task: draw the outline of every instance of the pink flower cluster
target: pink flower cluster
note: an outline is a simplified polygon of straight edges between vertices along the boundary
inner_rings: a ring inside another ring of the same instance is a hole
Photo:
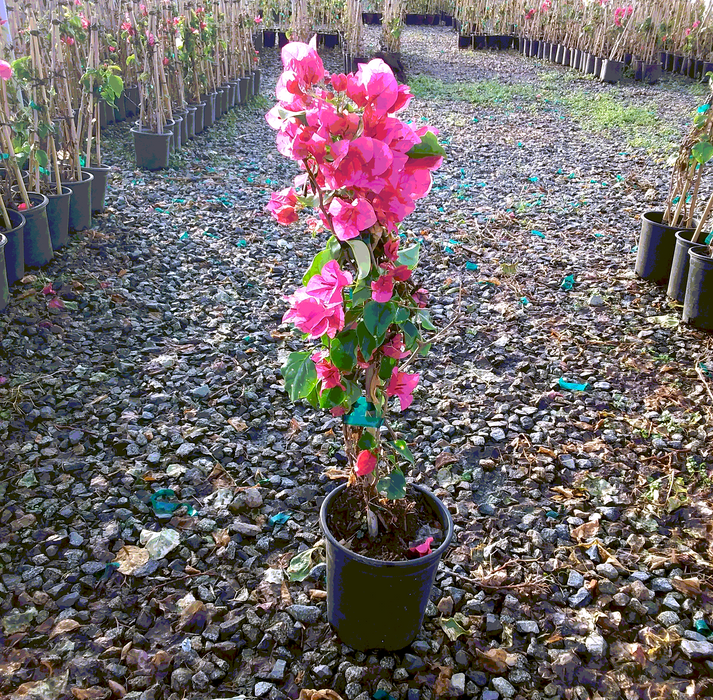
[[[622,20],[628,18],[633,12],[633,6],[630,5],[626,7],[619,7],[615,9],[614,16],[614,22],[617,26],[622,27]]]
[[[295,189],[303,188],[308,179],[313,178],[321,190],[328,193],[327,202],[319,214],[324,225],[342,241],[353,239],[378,222],[389,231],[395,231],[396,225],[414,210],[416,200],[426,195],[431,188],[431,172],[440,166],[442,157],[411,158],[407,154],[425,135],[429,127],[417,128],[400,120],[394,115],[408,105],[412,96],[407,86],[399,85],[389,67],[379,58],[361,66],[356,74],[329,75],[324,69],[314,38],[309,44],[291,42],[282,49],[284,71],[276,86],[277,104],[267,115],[267,121],[277,132],[277,148],[280,153],[298,162],[305,172],[296,178]],[[285,191],[273,195],[268,208],[280,223],[291,223],[297,217],[287,209],[296,209],[296,202],[290,205]]]
[[[352,283],[352,276],[349,272],[341,270],[337,262],[333,260],[324,265],[321,272],[310,279],[307,286],[299,289],[287,299],[292,307],[284,314],[283,321],[292,323],[301,331],[315,339],[327,334],[329,338],[334,338],[336,334],[344,328],[344,311],[342,290]]]

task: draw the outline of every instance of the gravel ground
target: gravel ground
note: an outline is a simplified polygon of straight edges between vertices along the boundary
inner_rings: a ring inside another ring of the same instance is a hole
[[[300,688],[333,688],[348,700],[367,700],[380,690],[396,698],[643,698],[712,695],[711,538],[713,351],[711,337],[685,327],[661,290],[634,277],[633,270],[640,213],[661,206],[669,174],[661,153],[630,145],[637,125],[602,131],[573,108],[572,96],[653,111],[679,141],[704,91],[678,78],[655,86],[605,86],[562,69],[506,53],[457,52],[455,34],[439,28],[406,28],[403,59],[409,76],[429,76],[447,83],[490,79],[511,90],[502,101],[413,100],[408,116],[438,127],[450,156],[406,227],[423,240],[421,284],[431,290],[436,325],[454,324],[421,370],[414,406],[396,421],[418,458],[412,479],[433,486],[455,516],[456,538],[439,574],[420,637],[404,653],[357,653],[339,643],[325,622],[324,565],[318,561],[305,582],[287,582],[284,570],[292,555],[318,542],[317,512],[330,483],[322,471],[340,460],[337,421],[308,407],[289,404],[278,369],[285,354],[302,343],[281,321],[285,303],[318,246],[299,226],[278,229],[263,211],[271,190],[285,187],[294,170],[273,148],[274,135],[263,120],[280,64],[275,49],[263,53],[263,98],[234,112],[183,150],[166,173],[133,171],[126,123],[107,129],[107,161],[114,166],[106,211],[45,269],[26,276],[0,320],[0,690],[4,697],[158,700],[166,698],[296,697]],[[338,70],[342,57],[336,52],[324,58],[328,71]]]

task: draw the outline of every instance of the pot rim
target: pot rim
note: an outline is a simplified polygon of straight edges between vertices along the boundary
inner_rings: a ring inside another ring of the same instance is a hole
[[[135,134],[152,135],[157,136],[168,137],[172,137],[173,135],[171,131],[168,131],[161,133],[145,130],[141,130],[140,128],[136,128],[132,127],[130,131]]]
[[[40,197],[41,199],[40,201],[29,208],[28,211],[45,208],[49,202],[49,199],[43,194],[39,192],[27,191],[28,196],[34,196],[35,198]]]
[[[704,254],[698,251],[704,250],[709,251],[709,246],[706,244],[697,244],[688,249],[688,254],[691,259],[695,258],[709,261],[713,260],[713,256],[712,256],[707,252]]]
[[[8,209],[8,217],[19,217],[21,222],[9,229],[10,232],[15,231],[25,226],[26,222],[26,219],[22,213],[22,212],[12,209]],[[3,229],[3,232],[7,232],[7,229]]]
[[[92,172],[93,170],[102,171],[107,170],[111,170],[112,166],[108,165],[100,164],[99,165],[89,166],[82,166],[82,171],[87,170],[85,171]]]
[[[59,198],[68,196],[72,194],[72,190],[63,184],[62,187],[62,192],[61,194],[53,193],[55,194],[45,195],[49,198],[47,199]]]
[[[429,499],[441,507],[446,519],[446,524],[444,540],[438,548],[426,556],[415,559],[407,559],[395,561],[384,561],[365,556],[354,552],[338,542],[327,526],[326,518],[328,506],[339,492],[347,488],[347,484],[343,483],[337,487],[326,496],[320,508],[319,515],[319,522],[324,536],[333,546],[346,551],[355,560],[361,563],[379,567],[398,568],[406,568],[418,565],[426,565],[440,559],[451,544],[454,531],[453,519],[445,505],[431,490],[421,484],[411,483],[412,487],[421,492]]]
[[[61,185],[76,185],[85,183],[94,179],[94,175],[92,173],[82,169],[82,180],[80,181],[69,180],[69,181],[65,180],[61,180]],[[86,175],[88,177],[83,177]]]

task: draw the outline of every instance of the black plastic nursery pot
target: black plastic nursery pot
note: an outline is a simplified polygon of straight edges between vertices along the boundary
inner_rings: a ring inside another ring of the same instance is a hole
[[[570,58],[571,54],[571,50],[567,47],[563,47],[563,50],[561,64],[565,67],[569,65]]]
[[[339,46],[340,41],[339,40],[339,35],[335,33],[328,33],[324,35],[324,44],[325,48],[329,49],[333,49]]]
[[[586,56],[586,60],[583,66],[583,72],[588,75],[594,74],[596,57],[589,53]]]
[[[173,123],[170,127],[173,137],[171,144],[171,152],[177,152],[182,148],[183,144],[181,132],[181,127],[183,118],[175,113],[173,115]]]
[[[179,143],[179,148],[186,144],[188,140],[188,136],[187,111],[174,111],[173,115],[179,126],[178,130],[179,136],[178,135]]]
[[[471,36],[464,36],[460,35],[458,38],[458,49],[466,49],[472,47],[473,37]]]
[[[240,77],[240,104],[243,105],[247,104],[248,99],[249,83],[251,83],[251,79],[247,76]]]
[[[203,101],[195,105],[196,110],[194,120],[194,136],[199,134],[203,132],[205,128],[205,124],[204,120],[205,116],[205,109],[206,105]]]
[[[713,72],[713,62],[704,62],[702,67],[701,78],[700,77],[701,82],[707,82],[709,79],[707,75],[709,72]]]
[[[660,80],[661,74],[661,66],[657,63],[648,63],[644,61],[637,61],[636,66],[635,79],[650,84],[654,84]]]
[[[186,141],[195,137],[195,123],[197,108],[191,104],[186,107],[186,113],[184,118]]]
[[[671,72],[680,73],[683,64],[684,56],[674,55],[672,63]]]
[[[70,202],[69,228],[70,232],[77,232],[85,230],[91,227],[91,199],[93,175],[86,171],[82,171],[82,181],[62,181],[62,185],[68,188],[73,192]]]
[[[8,240],[4,234],[0,233],[0,312],[8,306],[10,297],[8,280],[5,262],[5,255],[4,251]]]
[[[47,215],[49,224],[52,247],[55,252],[67,244],[69,237],[69,221],[72,190],[63,186],[61,195],[56,193],[48,195]]]
[[[263,30],[263,47],[268,48],[274,48],[275,44],[276,34],[274,30]]]
[[[489,44],[488,41],[488,37],[484,35],[472,35],[472,48],[475,50],[483,50],[487,48]]]
[[[613,83],[620,82],[623,78],[624,63],[622,62],[609,59],[604,59],[602,62],[600,77],[601,82],[606,82]]]
[[[579,63],[581,51],[578,49],[572,49],[570,53],[570,67],[577,70]]]
[[[246,90],[246,100],[249,101],[251,100],[254,94],[254,78],[251,72],[246,76],[246,84],[245,82]]]
[[[667,291],[667,296],[679,302],[683,302],[685,296],[689,267],[689,260],[688,251],[692,248],[701,245],[701,243],[692,243],[691,239],[696,229],[682,229],[675,232],[675,243],[674,252],[668,284]]]
[[[24,257],[24,236],[25,218],[21,213],[14,210],[8,210],[8,214],[12,228],[8,230],[4,230],[3,233],[7,239],[7,243],[4,249],[5,265],[8,285],[11,285],[20,280],[24,275],[25,270]]]
[[[334,499],[347,485],[341,485],[326,497],[320,510],[320,524],[326,543],[327,575],[327,606],[328,620],[343,643],[357,650],[375,649],[396,650],[405,648],[416,638],[421,626],[440,560],[450,544],[453,534],[452,518],[443,503],[427,489],[416,484],[414,488],[425,496],[430,507],[441,523],[444,535],[443,543],[430,554],[418,559],[398,561],[381,561],[356,554],[338,542],[327,526],[327,517]]]
[[[100,165],[98,166],[92,166],[84,167],[83,171],[91,173],[93,176],[91,187],[91,207],[92,214],[101,213],[105,211],[105,202],[108,178],[111,169],[110,166]]]
[[[52,245],[47,212],[48,198],[40,193],[27,193],[32,205],[22,212],[25,219],[25,223],[23,240],[24,244],[24,262],[25,268],[39,268],[50,262],[54,254]]]
[[[495,35],[487,35],[484,37],[486,48],[492,50],[499,49],[499,37]],[[481,48],[477,44],[477,35],[474,38],[474,48]]]
[[[641,218],[642,223],[638,246],[637,258],[635,270],[637,275],[642,278],[660,284],[668,284],[675,248],[675,235],[677,231],[682,230],[683,226],[673,227],[662,223],[663,211],[648,211],[643,214]]]
[[[217,93],[214,92],[200,97],[205,100],[204,121],[204,127],[207,128],[214,124],[216,117],[216,101]]]
[[[139,90],[137,86],[125,87],[124,95],[125,113],[127,119],[133,117],[138,114],[139,96]]]
[[[280,48],[284,47],[289,41],[285,32],[279,32],[278,37],[278,44]]]
[[[453,26],[453,19],[452,15],[442,14],[442,20],[446,26],[450,27]]]
[[[260,92],[261,80],[261,69],[257,68],[253,71],[253,95],[257,96]]]
[[[682,313],[683,321],[703,330],[713,330],[713,259],[710,255],[710,250],[708,246],[702,245],[688,249],[689,263],[689,268]]]
[[[170,151],[170,144],[173,134],[169,131],[158,133],[132,128],[131,131],[133,135],[137,168],[151,170],[157,170],[168,167]]]
[[[538,52],[540,43],[539,40],[531,40],[529,50],[529,56],[534,58],[537,57]]]

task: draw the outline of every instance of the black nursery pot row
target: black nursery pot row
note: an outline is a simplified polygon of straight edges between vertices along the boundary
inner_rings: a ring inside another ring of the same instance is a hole
[[[9,288],[24,277],[26,270],[45,266],[53,259],[54,253],[68,243],[70,230],[75,233],[91,227],[93,174],[83,170],[81,181],[62,181],[61,193],[43,194],[28,191],[30,206],[20,211],[9,209],[10,229],[0,229],[0,310],[5,309],[10,301]]]
[[[713,331],[713,259],[710,254],[710,248],[706,245],[691,242],[695,229],[663,224],[663,211],[650,211],[643,214],[635,270],[639,277],[667,287],[667,296],[683,305],[682,315],[683,321],[703,330]]]
[[[262,31],[261,45],[265,48],[274,48],[276,44],[281,48],[286,45],[289,41],[288,37],[286,33],[278,30],[267,29]],[[318,32],[317,37],[318,45],[328,49],[332,49],[338,47],[341,43],[339,34],[336,32]]]
[[[662,51],[660,53],[660,60],[661,70],[666,72],[678,74],[696,80],[705,80],[708,72],[713,70],[713,62],[704,61],[693,57],[684,56]]]
[[[560,44],[521,37],[519,41],[519,49],[524,56],[546,60],[561,65],[568,66],[585,74],[594,75],[603,82],[616,83],[623,79],[625,69],[629,67],[633,70],[635,80],[651,84],[657,83],[661,76],[661,66],[657,63],[650,63],[634,58],[630,54],[625,56],[623,61],[617,61],[603,58],[582,50],[570,48]]]
[[[453,16],[445,13],[428,14],[408,13],[404,15],[404,24],[411,26],[439,26],[442,22],[446,26],[453,26]]]
[[[260,69],[256,69],[248,75],[222,85],[216,92],[201,95],[201,101],[195,104],[188,105],[185,111],[174,111],[172,120],[167,121],[165,133],[159,133],[142,130],[139,125],[131,129],[133,135],[137,168],[156,170],[168,167],[170,154],[178,151],[190,140],[211,126],[231,109],[239,105],[245,105],[255,95],[259,95],[261,75]]]
[[[460,49],[489,50],[506,50],[512,48],[518,48],[518,37],[507,35],[459,35],[458,45]]]

